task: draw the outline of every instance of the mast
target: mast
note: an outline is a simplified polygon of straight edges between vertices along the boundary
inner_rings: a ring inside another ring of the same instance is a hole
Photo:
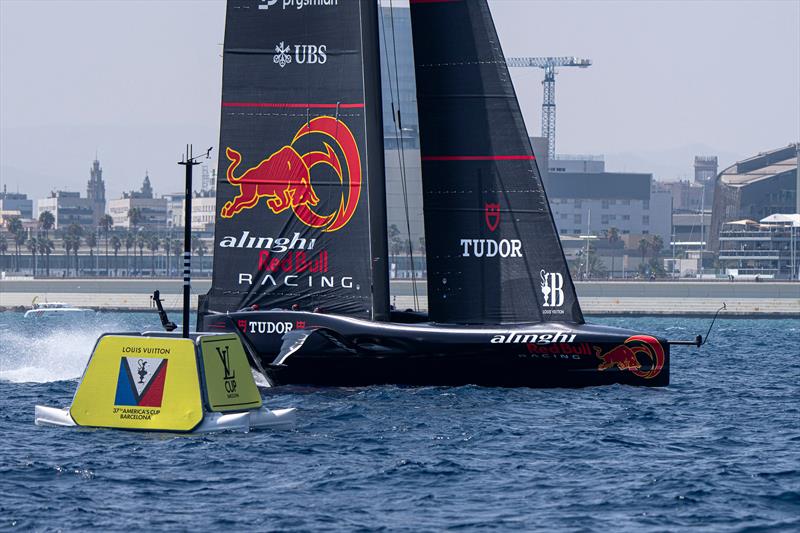
[[[380,55],[380,39],[378,25],[378,3],[374,0],[361,0],[361,28],[363,44],[364,79],[364,93],[366,105],[366,154],[367,166],[371,171],[369,194],[369,207],[372,280],[372,319],[378,321],[387,321],[389,317],[389,279],[386,193],[383,130],[382,97]]]

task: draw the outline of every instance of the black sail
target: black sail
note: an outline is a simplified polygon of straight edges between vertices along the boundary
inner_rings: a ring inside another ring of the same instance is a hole
[[[545,321],[583,322],[583,317],[555,227],[535,159],[487,2],[483,0],[410,0],[419,114],[430,318],[437,322],[488,324]]]
[[[388,283],[381,106],[377,40],[377,7],[375,1],[327,0],[316,1],[228,0],[226,16],[213,284],[203,306],[214,311],[227,311],[254,305],[264,308],[289,308],[296,304],[305,310],[320,308],[329,312],[382,320],[388,316]]]

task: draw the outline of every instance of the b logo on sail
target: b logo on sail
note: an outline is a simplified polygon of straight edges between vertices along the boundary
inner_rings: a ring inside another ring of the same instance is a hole
[[[544,297],[543,307],[550,308],[562,306],[564,302],[563,277],[561,273],[550,273],[542,270],[540,271],[541,283],[541,291]]]

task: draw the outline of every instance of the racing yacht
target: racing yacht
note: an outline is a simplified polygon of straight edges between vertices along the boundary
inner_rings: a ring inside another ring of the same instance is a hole
[[[356,386],[378,384],[573,387],[618,383],[660,387],[669,384],[670,341],[646,332],[586,324],[551,213],[536,160],[486,0],[452,1],[410,0],[418,113],[427,270],[428,312],[402,311],[390,307],[383,118],[378,3],[374,0],[319,2],[297,9],[266,8],[256,0],[228,0],[225,34],[213,279],[211,290],[199,300],[198,327],[200,331],[239,333],[254,367],[273,383]],[[393,115],[394,128],[402,129],[399,116]]]

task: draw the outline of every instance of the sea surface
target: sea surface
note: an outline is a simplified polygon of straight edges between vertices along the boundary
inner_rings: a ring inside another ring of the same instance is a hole
[[[0,315],[0,529],[77,530],[349,531],[524,530],[567,531],[800,531],[800,320],[721,319],[704,348],[673,347],[671,386],[659,389],[618,386],[572,390],[499,389],[475,387],[265,388],[261,391],[269,408],[297,407],[299,420],[294,430],[204,435],[149,434],[119,431],[34,427],[34,405],[67,406],[99,332],[159,328],[156,314],[102,314],[81,324],[28,324],[18,312]],[[683,339],[706,331],[709,320],[668,318],[616,318],[593,320]]]

